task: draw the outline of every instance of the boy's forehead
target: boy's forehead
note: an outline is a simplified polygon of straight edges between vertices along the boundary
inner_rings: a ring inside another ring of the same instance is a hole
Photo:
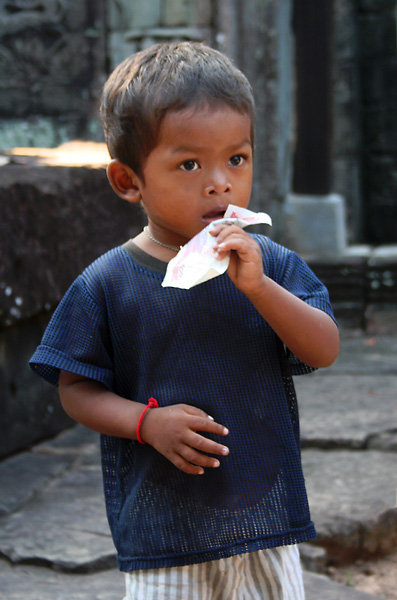
[[[198,137],[207,133],[212,133],[207,129],[210,127],[220,129],[224,128],[225,134],[229,132],[232,125],[235,133],[238,133],[239,141],[241,143],[245,142],[252,143],[252,123],[251,116],[247,113],[242,113],[226,105],[219,106],[213,106],[189,107],[177,110],[173,110],[166,113],[159,130],[159,140],[168,134],[172,131],[172,135],[180,139],[188,137],[187,141],[189,145],[193,145],[196,140],[191,138],[191,131],[197,131]]]

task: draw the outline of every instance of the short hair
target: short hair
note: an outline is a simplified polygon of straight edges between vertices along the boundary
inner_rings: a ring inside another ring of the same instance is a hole
[[[110,157],[116,158],[133,169],[138,176],[143,177],[142,171],[146,159],[157,143],[161,125],[167,112],[181,110],[191,107],[195,108],[227,106],[243,114],[248,114],[251,119],[252,144],[255,114],[255,106],[251,86],[244,74],[222,53],[200,42],[172,42],[156,44],[125,59],[112,73],[105,84],[102,95],[100,113]]]

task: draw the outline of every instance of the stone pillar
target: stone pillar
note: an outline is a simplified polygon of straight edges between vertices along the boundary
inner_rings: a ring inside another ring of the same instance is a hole
[[[295,26],[296,74],[296,140],[293,183],[293,193],[288,196],[285,206],[285,223],[284,240],[286,245],[305,255],[330,256],[341,255],[346,245],[344,206],[343,197],[331,193],[332,187],[332,77],[333,11],[332,0],[300,0],[295,2],[294,22]]]
[[[362,174],[361,154],[362,142],[361,130],[359,66],[357,53],[358,41],[356,3],[344,0],[334,0],[334,76],[333,99],[333,190],[345,198],[346,208],[346,221],[349,243],[356,244],[364,241],[364,217],[361,180]]]
[[[358,39],[361,91],[362,158],[363,162],[362,184],[365,215],[365,241],[374,244],[395,244],[397,240],[397,74],[397,0],[358,0]]]
[[[263,0],[259,3],[255,0],[217,0],[216,40],[218,47],[232,58],[247,76],[253,87],[257,111],[254,162],[254,179],[251,202],[251,209],[269,212],[273,219],[272,238],[279,238],[283,227],[281,211],[283,200],[290,189],[291,171],[292,112],[292,0]]]
[[[211,0],[202,0],[198,2],[191,0],[147,0],[143,3],[139,0],[121,0],[117,2],[110,2],[108,18],[108,39],[109,69],[113,70],[123,59],[135,52],[159,42],[174,40],[190,40],[205,41],[211,45],[213,41],[212,18],[212,7]]]

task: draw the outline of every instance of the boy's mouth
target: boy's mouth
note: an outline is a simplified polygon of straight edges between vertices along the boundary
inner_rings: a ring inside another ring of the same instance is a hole
[[[212,210],[205,214],[202,218],[202,219],[207,225],[212,222],[216,220],[224,218],[224,215],[226,208],[222,207],[222,208]]]

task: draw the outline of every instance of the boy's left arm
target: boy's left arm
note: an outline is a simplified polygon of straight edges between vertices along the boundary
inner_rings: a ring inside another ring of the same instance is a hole
[[[231,251],[228,272],[229,277],[240,291],[244,293],[258,311],[287,347],[299,360],[312,367],[317,368],[326,367],[332,364],[338,356],[339,350],[339,334],[338,329],[331,317],[321,310],[306,303],[268,277],[263,272],[263,264],[261,251],[256,241],[243,230],[236,225],[222,225],[213,229],[212,234],[217,237],[217,249],[220,260],[227,252]]]

